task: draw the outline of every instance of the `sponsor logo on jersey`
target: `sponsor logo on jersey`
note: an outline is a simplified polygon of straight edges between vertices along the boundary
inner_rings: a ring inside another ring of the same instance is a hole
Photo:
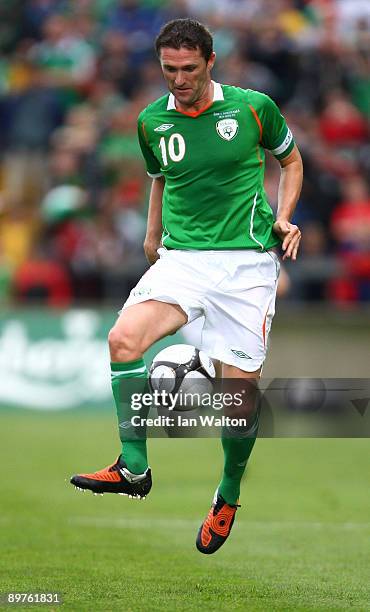
[[[222,119],[216,123],[216,130],[220,137],[227,141],[232,140],[236,135],[238,131],[238,123],[236,119],[229,118],[231,119]]]
[[[166,131],[171,128],[174,127],[174,124],[163,124],[153,130],[157,132],[162,132]]]
[[[240,350],[230,349],[232,353],[236,355],[238,358],[245,359],[252,359],[252,357],[251,357],[244,352],[245,351]]]

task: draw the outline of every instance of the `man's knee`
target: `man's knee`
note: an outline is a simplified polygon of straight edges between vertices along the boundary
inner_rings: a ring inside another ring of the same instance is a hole
[[[111,359],[112,361],[123,362],[138,359],[142,356],[145,349],[142,345],[142,341],[138,333],[130,326],[126,325],[121,321],[119,325],[115,324],[108,334],[108,340]]]

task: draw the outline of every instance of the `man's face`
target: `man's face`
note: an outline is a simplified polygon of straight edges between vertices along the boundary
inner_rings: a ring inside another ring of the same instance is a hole
[[[160,61],[163,74],[169,90],[182,105],[190,107],[197,102],[204,92],[210,80],[210,73],[215,60],[215,53],[213,53],[207,63],[199,48],[195,49],[189,49],[182,46],[179,50],[167,47],[162,47],[160,53]]]

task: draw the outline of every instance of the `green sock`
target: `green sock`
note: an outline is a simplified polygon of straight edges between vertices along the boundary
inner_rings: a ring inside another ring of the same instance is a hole
[[[257,410],[252,424],[246,432],[235,431],[225,426],[221,440],[224,453],[224,469],[222,479],[218,489],[219,493],[227,503],[233,505],[237,503],[240,495],[240,486],[241,480],[246,468],[247,462],[254,446],[258,429],[258,422],[259,414]]]
[[[144,361],[141,357],[140,359],[125,363],[111,362],[111,381],[113,394],[117,411],[120,438],[122,445],[122,452],[121,456],[127,466],[128,470],[135,474],[142,474],[148,467],[147,455],[146,432],[146,426],[136,426],[132,425],[131,420],[133,416],[138,416],[142,418],[146,418],[150,409],[146,407],[141,407],[140,410],[133,410],[131,406],[131,398],[133,393],[145,393],[147,377],[148,372]]]

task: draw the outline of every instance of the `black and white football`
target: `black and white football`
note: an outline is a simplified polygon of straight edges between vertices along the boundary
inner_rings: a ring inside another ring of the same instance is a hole
[[[149,372],[149,382],[152,393],[155,391],[160,392],[164,391],[175,397],[177,393],[178,400],[176,406],[176,410],[190,410],[196,407],[198,396],[206,393],[211,394],[213,387],[213,382],[215,378],[215,368],[212,359],[203,351],[191,345],[183,344],[177,344],[165,348],[158,353],[153,360]]]

